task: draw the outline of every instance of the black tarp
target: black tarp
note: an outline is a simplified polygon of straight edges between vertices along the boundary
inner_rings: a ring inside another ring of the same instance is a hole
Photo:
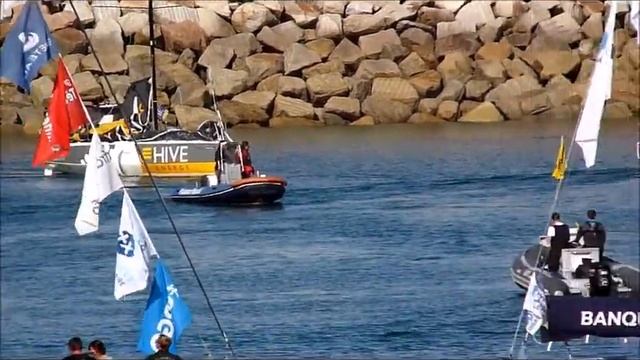
[[[574,338],[578,338],[588,335],[613,338],[634,337],[640,337],[640,299],[636,293],[634,297],[591,297],[569,296],[547,296],[547,313],[548,329],[547,336],[549,341],[562,341]]]
[[[122,109],[125,120],[129,122],[137,131],[142,132],[147,129],[148,125],[152,126],[152,124],[148,124],[147,121],[151,122],[151,119],[148,120],[148,111],[149,97],[151,89],[151,85],[148,77],[131,84],[126,94],[122,105]],[[137,112],[134,106],[135,103],[137,106]]]

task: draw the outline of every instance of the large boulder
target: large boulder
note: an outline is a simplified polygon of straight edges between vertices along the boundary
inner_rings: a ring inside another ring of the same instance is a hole
[[[257,39],[269,47],[281,52],[284,52],[290,45],[299,41],[303,38],[304,34],[303,30],[293,21],[289,21],[272,27],[263,27],[261,31],[257,34]]]
[[[289,74],[307,67],[322,62],[321,58],[314,52],[309,49],[301,44],[295,43],[290,45],[284,53],[284,68],[285,74]]]
[[[335,48],[335,44],[332,40],[324,38],[319,38],[306,43],[305,46],[316,53],[321,59],[325,59],[331,55]]]
[[[273,116],[276,117],[280,116],[291,117],[296,117],[312,119],[314,118],[314,110],[312,105],[302,100],[284,96],[280,95],[275,97]]]
[[[171,89],[176,88],[180,84],[191,82],[201,82],[202,80],[188,68],[182,64],[176,63],[171,63],[169,64],[163,64],[159,65],[157,71],[158,87],[162,89]],[[212,75],[217,77],[217,74]]]
[[[440,23],[445,22],[451,22],[455,20],[455,16],[453,12],[447,9],[440,9],[428,7],[425,6],[419,9],[418,12],[417,21],[424,24],[435,27]]]
[[[323,14],[319,16],[318,21],[316,25],[316,33],[318,37],[331,38],[338,38],[343,35],[342,24],[342,19],[341,15],[337,14]]]
[[[171,98],[171,103],[173,106],[178,105],[186,105],[200,107],[204,106],[205,100],[208,95],[208,91],[206,87],[203,83],[199,81],[198,81],[179,84],[174,94]]]
[[[18,116],[22,124],[22,129],[24,134],[29,135],[38,135],[43,123],[44,119],[44,112],[42,109],[30,107],[17,109]],[[3,126],[3,129],[9,127]]]
[[[349,2],[350,1],[342,0],[328,0],[323,2],[322,12],[325,14],[334,14],[343,15],[345,12],[345,8]]]
[[[343,32],[345,36],[351,37],[355,37],[373,33],[382,30],[385,26],[385,21],[383,17],[365,14],[357,14],[355,15],[350,15],[343,19]]]
[[[472,79],[466,83],[465,88],[465,93],[466,98],[476,100],[482,100],[486,94],[492,87],[492,83],[488,80],[476,79]]]
[[[108,80],[111,87],[115,93],[115,95],[117,102],[122,103],[131,84],[129,76],[123,75],[107,75]],[[107,97],[110,101],[114,102],[116,101],[113,96],[105,79],[103,75],[99,79],[101,85]]]
[[[374,12],[373,5],[372,1],[350,1],[346,7],[345,11],[345,15],[347,16],[359,14],[371,14]]]
[[[394,29],[388,29],[374,34],[363,36],[359,38],[358,44],[365,56],[366,57],[375,57],[381,53],[384,45],[394,44],[398,45],[402,45],[401,41]]]
[[[481,102],[470,100],[463,100],[459,105],[458,117],[459,116],[463,116],[481,104]]]
[[[329,57],[330,60],[339,60],[346,65],[357,64],[365,57],[360,47],[356,45],[348,39],[344,38],[336,47],[333,51]]]
[[[311,99],[314,105],[323,105],[330,97],[335,96],[347,95],[349,92],[349,86],[340,73],[328,73],[326,74],[321,74],[310,77],[306,82],[308,91]]]
[[[550,19],[551,15],[547,9],[537,6],[533,6],[525,13],[521,15],[517,18],[516,22],[512,28],[514,32],[521,33],[530,33],[535,26],[542,21]]]
[[[360,116],[360,100],[348,97],[334,96],[329,99],[324,106],[324,109],[326,112],[335,114],[345,119],[352,121],[357,120]]]
[[[455,52],[447,55],[442,62],[438,65],[437,69],[445,83],[446,83],[452,80],[460,80],[465,82],[473,75],[473,64],[470,58],[461,52]]]
[[[91,73],[90,71],[85,71],[80,73],[72,75],[75,84],[79,94],[83,100],[90,101],[97,101],[102,100],[104,96],[102,88]]]
[[[458,122],[497,122],[504,121],[504,118],[498,109],[490,102],[486,101],[481,104],[477,106],[458,119]]]
[[[83,25],[87,25],[92,24],[95,20],[91,5],[88,1],[77,1],[73,3],[78,14],[78,18]],[[65,3],[63,11],[71,15],[74,21],[76,18],[76,16],[73,9],[69,3]],[[49,30],[54,31],[50,26]]]
[[[232,25],[225,20],[213,10],[206,8],[197,8],[198,19],[198,23],[205,33],[207,39],[222,38],[234,35],[236,33]]]
[[[391,26],[402,20],[405,20],[413,17],[417,13],[417,9],[410,4],[400,4],[392,2],[386,2],[384,6],[374,15],[382,18],[386,26]]]
[[[542,21],[539,23],[536,29],[536,34],[539,35],[551,36],[560,41],[567,43],[573,43],[578,41],[582,38],[580,25],[576,21],[570,14],[566,12],[555,16],[550,19]]]
[[[229,37],[217,39],[213,40],[209,45],[210,46],[233,49],[234,54],[238,57],[246,57],[262,50],[260,43],[252,33],[240,33]]]
[[[458,11],[466,2],[465,0],[437,0],[434,5],[438,8],[445,9],[450,11],[454,13]]]
[[[439,104],[436,115],[440,118],[444,120],[451,121],[455,121],[457,117],[459,108],[458,102],[450,100],[444,100]]]
[[[130,12],[118,18],[117,20],[120,25],[125,36],[132,36],[139,32],[143,31],[144,29],[149,27],[148,16],[149,15],[137,12]]]
[[[413,51],[410,55],[400,62],[399,67],[405,77],[409,77],[422,72],[426,71],[428,68],[427,64],[423,61],[421,57],[414,52]]]
[[[274,74],[283,72],[284,67],[284,60],[282,55],[280,54],[261,53],[249,56],[244,61],[250,77],[249,80],[249,84],[254,84]]]
[[[494,13],[491,7],[491,1],[471,1],[462,7],[457,13],[455,17],[456,21],[460,21],[466,23],[471,24],[475,27],[483,25],[495,19]]]
[[[317,20],[321,13],[322,4],[319,4],[311,2],[306,2],[284,1],[284,7],[285,13],[295,21],[299,25],[303,27],[314,24],[313,23]]]
[[[269,120],[269,126],[274,128],[285,127],[312,127],[325,125],[322,122],[313,120],[313,119],[306,117],[299,117],[279,116],[275,116]]]
[[[88,44],[86,38],[82,32],[74,28],[67,28],[56,31],[52,35],[58,46],[60,52],[64,55],[75,53],[79,53],[84,54],[87,52]]]
[[[471,33],[476,33],[476,26],[472,23],[459,21],[457,20],[450,22],[444,22],[438,23],[437,28],[437,38],[442,38],[458,34]]]
[[[162,35],[164,40],[165,48],[167,51],[179,53],[188,48],[197,51],[203,50],[206,46],[206,35],[203,29],[194,21],[187,20],[177,23],[171,23],[162,25]]]
[[[423,98],[425,99],[421,99],[418,105],[418,110],[420,113],[424,113],[433,114],[437,111],[439,105],[442,101],[441,99],[437,98]]]
[[[264,6],[257,3],[247,2],[239,6],[233,13],[231,17],[231,21],[233,26],[237,32],[242,32],[251,33],[256,31],[263,27],[277,23],[277,20],[273,14]]]
[[[278,90],[278,83],[279,79],[284,76],[281,74],[275,74],[268,77],[261,81],[257,84],[256,89],[258,91],[264,91],[277,92]],[[306,92],[306,84],[300,79],[301,80]]]
[[[287,76],[280,76],[277,81],[275,89],[276,93],[280,95],[302,99],[306,101],[308,97],[307,94],[307,85],[304,80],[297,77]]]
[[[349,77],[344,79],[349,83],[350,89],[349,97],[359,100],[360,102],[365,101],[366,97],[370,95],[372,84],[372,79],[365,79],[353,77]]]
[[[264,6],[268,9],[279,19],[284,11],[284,6],[282,1],[276,0],[257,0],[253,2]]]
[[[76,16],[71,12],[64,11],[56,13],[50,15],[45,13],[44,17],[48,27],[51,32],[64,28],[68,27],[72,27],[76,21]]]
[[[265,111],[269,110],[273,104],[276,94],[270,91],[255,91],[251,90],[237,95],[232,98],[232,100],[238,103],[256,106]]]
[[[533,115],[541,113],[546,111],[550,109],[552,105],[549,95],[543,88],[539,90],[535,90],[523,93],[521,101],[520,106],[524,115]]]
[[[33,101],[34,105],[48,107],[50,99],[52,95],[54,84],[52,80],[48,77],[41,77],[36,79],[31,82],[31,97]]]
[[[202,122],[207,121],[213,120],[217,120],[218,118],[217,114],[213,111],[205,108],[199,107],[195,107],[184,105],[175,105],[174,108],[176,117],[180,128],[191,131],[195,131]]]
[[[559,50],[557,51],[548,51],[539,53],[536,59],[536,64],[540,64],[542,69],[540,73],[541,78],[545,80],[557,75],[566,75],[576,70],[576,68],[580,65],[581,61],[580,57],[576,51],[567,51]]]
[[[468,56],[475,54],[480,47],[480,44],[476,38],[476,34],[464,33],[449,36],[442,38],[437,38],[435,46],[435,53],[437,57],[442,57],[454,52],[460,52]]]
[[[515,3],[519,0],[500,0],[502,1],[497,1],[494,5],[493,14],[494,12],[495,16],[509,18],[515,16],[514,11]]]
[[[432,50],[435,44],[435,41],[433,37],[430,33],[420,29],[413,27],[403,31],[400,35],[400,39],[403,46],[407,48],[411,49],[415,46],[429,46]]]
[[[484,44],[477,52],[475,55],[475,60],[497,60],[501,61],[508,58],[512,55],[512,51],[511,46],[507,41],[504,40],[499,42],[492,42]]]
[[[598,42],[602,36],[603,32],[603,21],[601,13],[594,13],[585,21],[581,27],[581,31],[588,37]]]
[[[235,125],[243,123],[245,124],[250,123],[265,125],[268,125],[269,115],[262,108],[254,104],[241,102],[234,100],[222,100],[219,105],[219,109],[224,122],[230,124]]]
[[[229,97],[241,93],[248,88],[249,74],[245,71],[237,71],[225,69],[217,69],[213,75],[215,78],[213,82],[213,88],[216,96],[221,97]]]
[[[536,72],[523,61],[519,58],[514,58],[513,60],[507,59],[503,59],[502,63],[507,73],[510,78],[516,78],[523,75],[527,75],[533,78],[537,78]]]
[[[478,31],[478,36],[481,41],[486,44],[487,43],[496,41],[499,37],[503,35],[504,27],[506,23],[506,18],[497,18],[482,26]]]
[[[411,115],[412,116],[408,119],[407,123],[414,124],[425,124],[443,122],[444,120],[440,118],[429,113],[425,113],[419,112]]]
[[[89,37],[95,51],[100,54],[103,53],[116,53],[121,55],[124,54],[124,44],[122,36],[122,29],[116,20],[109,18],[105,18],[98,22]]]
[[[302,74],[304,79],[307,79],[312,76],[321,74],[332,73],[338,73],[344,75],[345,71],[345,67],[341,60],[331,60],[325,63],[317,64],[305,69],[303,69]]]
[[[109,74],[116,73],[122,73],[128,70],[128,66],[127,62],[123,59],[121,55],[117,53],[104,53],[98,55],[102,69],[105,73]],[[101,69],[96,60],[96,58],[92,53],[83,57],[81,61],[82,70],[87,71],[101,72]]]
[[[360,64],[354,76],[359,78],[368,79],[373,79],[379,77],[400,77],[401,73],[399,68],[396,63],[390,60],[386,59],[382,59],[378,60],[363,60]]]
[[[350,125],[355,126],[372,126],[378,123],[372,116],[366,115],[351,123]]]
[[[542,88],[537,79],[527,75],[522,75],[522,76],[509,80],[493,89],[485,96],[485,100],[493,103],[506,115],[508,119],[519,119],[524,114],[520,106],[520,99],[523,94]]]
[[[465,89],[465,85],[463,82],[456,80],[452,80],[447,82],[444,87],[442,91],[438,96],[439,101],[454,101],[458,102],[463,98]]]
[[[371,92],[375,97],[375,95],[403,103],[408,105],[413,109],[419,98],[419,94],[409,81],[401,78],[374,78]]]
[[[440,92],[442,83],[442,79],[440,75],[437,71],[433,70],[428,70],[413,76],[409,80],[410,84],[414,87],[420,96],[421,97],[429,96],[427,97],[436,96]]]
[[[367,115],[372,116],[377,123],[405,123],[412,114],[412,106],[396,101],[392,100],[380,95],[373,95],[366,98],[362,104],[362,112]]]
[[[501,84],[505,81],[506,77],[506,71],[501,61],[497,60],[476,60],[476,74],[481,78],[491,81],[493,85]]]
[[[234,52],[232,48],[216,46],[217,45],[212,41],[202,54],[198,60],[198,64],[210,68],[226,68],[234,57]]]

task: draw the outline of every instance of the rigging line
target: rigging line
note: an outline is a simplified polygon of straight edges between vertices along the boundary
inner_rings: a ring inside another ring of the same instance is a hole
[[[552,223],[550,217],[557,208],[559,201],[559,196],[563,185],[570,172],[570,164],[572,152],[575,142],[580,121],[582,117],[585,108],[582,104],[578,117],[578,121],[575,126],[573,134],[567,153],[566,159],[565,176],[557,182],[556,188],[553,201],[548,213],[546,228]],[[525,311],[523,306],[520,313],[518,323],[509,353],[509,357],[512,358],[513,353],[522,322],[522,319]],[[540,246],[536,259],[535,267],[537,270],[540,266],[540,260],[543,247]],[[589,80],[589,86],[586,88],[590,90],[593,85],[594,74],[592,74]],[[608,15],[612,10],[611,6],[608,7],[606,20],[608,19]],[[585,97],[585,103],[588,95],[588,91]],[[537,275],[535,271],[532,275],[533,276]]]
[[[130,137],[133,141],[137,152],[148,174],[157,195],[167,216],[183,252],[187,260],[197,282],[205,298],[208,307],[212,315],[225,342],[226,346],[229,350],[235,359],[235,353],[226,333],[223,328],[216,314],[205,288],[189,255],[166,204],[162,196],[146,161],[143,156],[135,137]],[[80,29],[86,38],[93,55],[100,69],[110,91],[118,107],[122,113],[122,104],[119,102],[99,59],[82,23],[80,23]],[[75,6],[73,0],[68,0],[75,15],[79,20],[79,15]],[[125,124],[131,129],[125,120]]]

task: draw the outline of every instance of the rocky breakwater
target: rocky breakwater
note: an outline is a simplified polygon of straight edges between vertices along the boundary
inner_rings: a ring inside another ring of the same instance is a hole
[[[421,123],[438,121],[483,122],[515,120],[534,115],[546,118],[575,116],[584,98],[599,41],[603,33],[604,3],[598,0],[550,1],[265,1],[243,2],[185,0],[181,1],[157,1],[156,23],[159,102],[171,110],[165,122],[192,130],[204,119],[213,118],[212,95],[217,99],[223,118],[231,126],[272,126],[371,125],[385,123]],[[145,0],[95,0],[89,2],[75,1],[81,14],[78,20],[69,9],[44,15],[84,100],[98,102],[112,98],[93,55],[88,53],[88,44],[79,29],[80,23],[89,28],[89,35],[119,101],[131,82],[150,76],[149,37]],[[640,110],[639,71],[640,50],[628,18],[628,5],[620,4],[616,27],[613,94],[606,111],[607,117],[627,117]],[[37,133],[52,90],[55,67],[54,63],[42,69],[42,76],[33,81],[30,97],[3,83],[2,87],[2,128]],[[0,24],[0,37],[4,37],[21,8],[16,7],[12,18]]]

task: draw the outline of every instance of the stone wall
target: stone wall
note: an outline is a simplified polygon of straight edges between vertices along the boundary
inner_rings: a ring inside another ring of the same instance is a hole
[[[181,1],[155,1],[159,102],[171,109],[166,123],[192,129],[212,115],[212,97],[214,93],[224,120],[231,126],[272,126],[370,125],[384,123],[420,123],[436,121],[480,122],[515,120],[532,115],[553,118],[577,111],[583,99],[604,24],[604,2],[597,0],[528,1],[516,0],[484,1],[265,1],[242,2],[185,0]],[[88,2],[74,1],[80,13],[79,21],[68,6],[62,11],[44,15],[84,100],[101,103],[111,97],[93,55],[88,54],[88,44],[78,27],[80,22],[88,28],[89,36],[120,101],[130,82],[150,76],[149,37],[146,0],[95,0]],[[613,96],[607,106],[607,117],[627,117],[640,110],[639,70],[640,52],[628,19],[628,4],[621,2],[616,24]],[[26,133],[37,133],[52,90],[56,64],[50,64],[34,82],[30,97],[4,84],[0,111],[3,129],[22,127]],[[20,7],[16,7],[12,18],[0,23],[0,38],[4,38]]]

